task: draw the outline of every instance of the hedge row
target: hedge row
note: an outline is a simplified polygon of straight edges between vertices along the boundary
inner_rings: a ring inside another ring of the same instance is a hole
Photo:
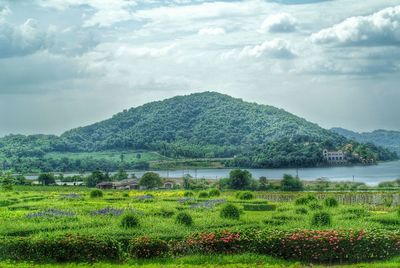
[[[6,238],[0,240],[0,258],[10,260],[68,262],[74,261],[95,262],[104,260],[111,261],[120,261],[125,254],[133,258],[149,258],[195,254],[234,254],[244,252],[249,252],[268,255],[283,258],[310,262],[327,263],[356,262],[383,259],[400,255],[400,232],[383,232],[379,230],[361,231],[346,230],[342,231],[332,230],[319,231],[315,230],[285,231],[269,231],[249,230],[239,232],[225,231],[193,234],[184,239],[168,241],[146,237],[138,237],[129,241],[127,247],[121,247],[122,243],[110,238],[73,235],[39,238]]]

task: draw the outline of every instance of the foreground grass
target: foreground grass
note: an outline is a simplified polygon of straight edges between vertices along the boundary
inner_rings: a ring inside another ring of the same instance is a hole
[[[130,260],[129,262],[121,264],[105,263],[87,264],[83,263],[77,264],[73,263],[67,264],[38,264],[23,262],[24,263],[14,262],[0,262],[0,268],[10,268],[14,267],[18,268],[43,267],[56,267],[75,268],[92,267],[97,268],[126,267],[143,267],[147,268],[160,267],[233,267],[243,268],[258,267],[278,268],[282,267],[289,268],[293,268],[312,267],[317,268],[321,267],[342,268],[362,268],[366,267],[379,268],[396,268],[400,266],[400,258],[396,258],[389,260],[369,263],[349,264],[326,266],[328,265],[312,265],[296,262],[292,262],[261,255],[251,254],[242,254],[238,255],[227,255],[205,256],[197,255],[184,257],[175,259],[169,258],[165,259],[143,260]]]

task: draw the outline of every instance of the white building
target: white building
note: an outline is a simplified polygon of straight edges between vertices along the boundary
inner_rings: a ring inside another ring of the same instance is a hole
[[[343,164],[347,163],[347,161],[346,156],[344,152],[340,150],[338,151],[329,151],[326,149],[324,149],[323,152],[323,156],[328,163],[331,164]]]

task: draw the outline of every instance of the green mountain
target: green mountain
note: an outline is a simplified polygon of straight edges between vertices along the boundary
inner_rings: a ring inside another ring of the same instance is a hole
[[[122,160],[110,162],[104,159],[89,156],[84,159],[70,158],[71,153],[94,153],[108,151],[117,152],[152,151],[170,159],[205,158],[210,159],[223,158],[225,166],[264,167],[314,166],[324,164],[322,149],[340,149],[351,143],[354,151],[367,158],[375,160],[389,160],[397,157],[387,150],[371,145],[365,145],[349,140],[342,136],[280,109],[270,106],[251,103],[215,92],[206,92],[174,97],[161,101],[153,102],[121,112],[109,119],[95,124],[70,130],[58,137],[41,135],[30,136],[14,135],[0,139],[0,160],[3,156],[3,168],[11,168],[24,171],[35,168],[42,170],[88,170],[97,167],[108,170],[117,169],[121,164],[126,168],[134,168],[137,163]],[[57,153],[57,157],[50,157]]]
[[[372,132],[366,132],[360,133],[341,128],[331,128],[332,131],[341,135],[349,139],[352,139],[362,143],[372,143],[378,146],[383,147],[395,152],[400,156],[400,131],[380,130],[376,130]]]

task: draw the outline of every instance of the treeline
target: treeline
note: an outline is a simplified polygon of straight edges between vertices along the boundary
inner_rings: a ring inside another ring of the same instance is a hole
[[[60,159],[52,158],[20,157],[16,158],[12,158],[4,159],[1,168],[4,170],[12,170],[17,173],[42,172],[60,172],[77,171],[75,172],[92,171],[98,169],[110,172],[115,171],[121,168],[128,170],[145,170],[149,169],[149,162],[124,162],[105,159],[95,159],[91,158],[73,159],[64,157]]]

